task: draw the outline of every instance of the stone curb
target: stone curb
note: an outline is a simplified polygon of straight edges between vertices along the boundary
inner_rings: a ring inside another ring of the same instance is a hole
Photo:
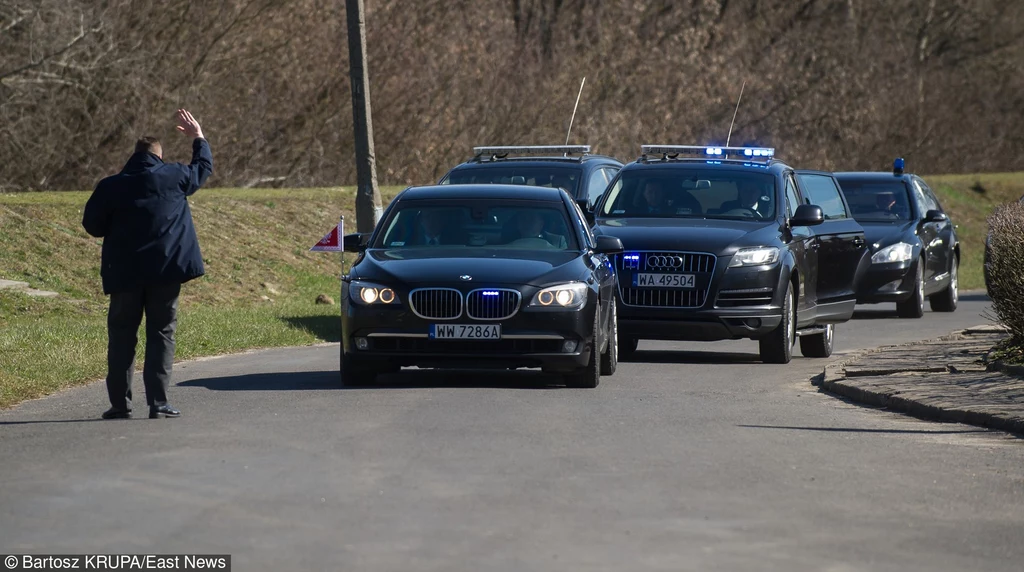
[[[899,392],[877,392],[864,389],[846,381],[864,375],[882,376],[905,372],[907,369],[876,369],[867,374],[858,371],[858,375],[846,376],[846,367],[872,354],[903,349],[943,341],[953,341],[964,339],[973,330],[969,328],[951,333],[941,337],[860,351],[839,361],[827,364],[817,385],[826,392],[833,393],[866,405],[885,408],[925,420],[962,423],[1024,435],[1024,418],[1000,416],[980,411],[952,408],[937,407],[899,396]],[[1024,366],[1011,366],[1001,365],[997,370],[1014,375],[1024,375]],[[914,372],[919,373],[929,370],[947,371],[946,365],[941,368],[922,368]]]

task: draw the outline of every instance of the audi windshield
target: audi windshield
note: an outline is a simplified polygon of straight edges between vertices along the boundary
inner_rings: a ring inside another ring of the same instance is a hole
[[[776,210],[775,179],[771,174],[718,169],[695,169],[667,168],[663,169],[646,169],[624,172],[609,190],[600,210],[600,216],[607,217],[709,218],[758,221],[774,219]]]

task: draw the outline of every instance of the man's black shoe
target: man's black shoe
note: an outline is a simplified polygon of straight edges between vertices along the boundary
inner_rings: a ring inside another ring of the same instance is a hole
[[[151,419],[166,418],[175,418],[180,417],[180,412],[169,405],[163,405],[161,406],[151,407],[149,417]]]
[[[102,419],[106,420],[115,419],[127,419],[131,418],[131,410],[127,410],[115,408],[111,408],[102,414]]]

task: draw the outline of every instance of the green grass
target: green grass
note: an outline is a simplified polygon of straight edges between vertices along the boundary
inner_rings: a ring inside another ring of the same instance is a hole
[[[961,262],[959,279],[961,289],[973,289],[984,288],[983,267],[984,243],[988,231],[987,218],[999,205],[1018,200],[1024,193],[1024,173],[989,173],[991,174],[923,176],[925,180],[935,191],[953,223],[957,225],[957,234],[961,242]]]
[[[255,348],[298,345],[340,340],[339,306],[314,304],[319,293],[338,299],[339,254],[307,251],[344,214],[348,231],[355,231],[353,188],[326,189],[204,189],[192,198],[191,204],[208,274],[184,286],[181,299],[177,357],[182,360]],[[88,236],[79,225],[88,192],[0,194],[0,278],[30,282],[31,287],[59,292],[57,299],[32,298],[12,291],[0,291],[0,408],[105,376],[106,333],[105,329],[106,301],[99,278],[100,240]],[[962,243],[961,288],[983,288],[982,261],[987,216],[1000,204],[1018,199],[1024,192],[1024,173],[927,176],[926,181],[935,189],[957,227]],[[384,199],[388,202],[400,188],[385,188]]]
[[[344,214],[347,232],[355,231],[353,188],[329,189],[214,189],[201,191],[190,200],[208,275],[184,285],[180,304],[177,357],[181,360],[258,348],[309,344],[340,339],[339,305],[315,305],[319,293],[339,299],[340,254],[308,251]],[[99,270],[101,240],[89,237],[80,226],[82,209],[90,193],[0,194],[0,278],[29,282],[30,287],[58,292],[59,298],[34,298],[16,291],[0,291],[0,408],[22,401],[103,377],[106,371],[106,298],[102,292]],[[394,196],[400,188],[384,188],[385,202]],[[137,365],[141,365],[144,334],[141,330]]]

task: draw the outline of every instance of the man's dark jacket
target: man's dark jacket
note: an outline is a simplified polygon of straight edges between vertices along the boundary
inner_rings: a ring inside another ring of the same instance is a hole
[[[108,294],[130,291],[149,285],[183,283],[203,275],[205,271],[187,197],[196,192],[213,172],[212,156],[208,142],[204,138],[193,139],[193,155],[190,165],[165,163],[152,153],[134,153],[120,173],[101,180],[84,208],[83,226],[90,235],[103,238],[101,270],[104,292]]]

